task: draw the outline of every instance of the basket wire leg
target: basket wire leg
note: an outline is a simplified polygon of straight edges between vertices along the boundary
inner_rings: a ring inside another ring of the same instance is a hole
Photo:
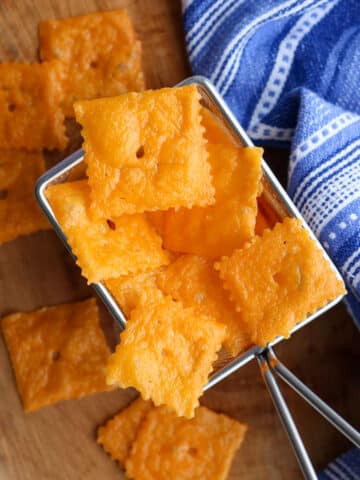
[[[316,410],[356,446],[360,449],[360,433],[331,408],[303,383],[289,370],[280,362],[271,348],[269,347],[267,357],[271,369]]]
[[[264,381],[271,396],[272,400],[293,448],[300,467],[306,480],[317,480],[318,478],[308,454],[289,410],[275,378],[273,374],[267,357],[268,353],[266,348],[262,353],[258,354],[257,358]]]

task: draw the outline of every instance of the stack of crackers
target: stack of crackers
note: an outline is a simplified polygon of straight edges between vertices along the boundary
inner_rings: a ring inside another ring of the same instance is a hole
[[[58,21],[49,21],[40,25],[41,59],[45,61],[38,65],[3,65],[4,76],[0,76],[6,113],[0,128],[0,148],[24,150],[4,154],[5,161],[0,167],[0,188],[7,191],[6,206],[19,212],[20,196],[43,169],[41,154],[28,151],[65,147],[64,117],[74,115],[83,128],[86,179],[49,186],[45,193],[88,283],[103,282],[127,317],[127,324],[115,352],[111,356],[98,320],[96,301],[92,299],[76,304],[45,308],[36,312],[12,314],[3,319],[2,325],[25,410],[32,410],[62,400],[117,387],[135,387],[143,396],[99,430],[98,440],[133,479],[226,479],[233,457],[244,436],[246,427],[238,422],[199,406],[199,400],[222,347],[234,358],[253,345],[264,345],[280,335],[287,337],[296,323],[343,292],[345,288],[299,220],[287,218],[278,224],[258,211],[258,199],[262,190],[261,148],[243,148],[211,111],[203,107],[197,86],[144,91],[140,60],[141,49],[125,11],[117,11]],[[29,201],[38,219],[25,228],[20,220],[3,241],[42,228],[44,220]],[[29,176],[24,175],[23,165],[31,165]]]

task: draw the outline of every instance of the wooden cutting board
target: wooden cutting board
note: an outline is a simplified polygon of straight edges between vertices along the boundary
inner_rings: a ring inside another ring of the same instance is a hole
[[[76,401],[69,401],[26,415],[22,412],[5,346],[0,338],[0,480],[66,480],[83,479],[90,480],[126,478],[95,442],[96,427],[127,404],[136,394],[130,390],[99,394]],[[171,86],[189,74],[182,34],[180,1],[170,0],[0,0],[0,61],[37,61],[37,26],[41,19],[66,17],[104,9],[128,7],[144,47],[144,65],[148,87]],[[360,387],[359,383],[360,337],[342,305],[303,330],[278,349],[281,357],[319,394],[356,425],[360,426]],[[246,480],[279,479],[297,479],[301,477],[290,447],[270,401],[255,364],[250,364],[203,396],[204,404],[227,413],[249,424],[249,431],[242,449],[237,455],[229,478]],[[85,298],[92,293],[54,233],[49,231],[22,238],[0,247],[0,315],[15,311],[31,309]],[[348,447],[348,443],[288,389],[283,388],[316,466],[321,467],[334,456]],[[286,169],[286,155],[275,152],[268,152],[272,165],[282,176]],[[112,329],[111,319],[103,317],[109,334]],[[75,149],[78,142],[73,141],[69,150]]]

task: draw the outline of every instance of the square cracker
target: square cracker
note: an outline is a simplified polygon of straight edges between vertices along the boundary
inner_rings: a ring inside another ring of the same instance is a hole
[[[225,415],[216,413],[205,407],[199,407],[196,411],[194,419],[188,419],[177,417],[163,406],[150,411],[141,426],[129,457],[126,462],[126,472],[129,477],[138,480],[226,480],[233,460],[237,450],[243,441],[246,432],[247,426]]]
[[[80,302],[48,307],[33,312],[15,313],[2,318],[2,329],[9,352],[15,375],[18,388],[25,411],[32,411],[59,401],[75,398],[79,398],[95,392],[109,390],[105,382],[105,365],[110,353],[103,333],[99,325],[97,304],[95,298]]]
[[[35,200],[34,195],[34,186],[37,179],[45,170],[45,166],[43,157],[41,153],[20,151],[12,151],[2,150],[0,153],[0,244],[13,240],[19,236],[29,234],[39,230],[44,230],[50,228],[50,224],[42,213]]]
[[[227,327],[227,334],[224,344],[225,347],[232,356],[236,356],[251,345],[251,341],[247,325],[242,319],[241,314],[235,310],[235,306],[231,302],[228,297],[228,292],[224,290],[221,279],[213,267],[213,260],[203,257],[192,255],[182,255],[157,275],[157,284],[164,293],[179,301],[186,307],[194,307],[198,313],[212,317],[218,321],[224,323]]]
[[[74,116],[73,103],[77,100],[114,96],[129,91],[140,91],[144,89],[144,79],[141,64],[141,43],[137,39],[131,20],[126,10],[118,10],[114,11],[98,12],[82,16],[58,20],[50,20],[41,22],[39,27],[40,45],[40,55],[42,60],[58,59],[62,62],[64,73],[64,84],[65,96],[63,104],[67,116]]]
[[[182,206],[205,205],[213,203],[214,193],[200,119],[200,95],[194,85],[180,88],[168,88],[140,93],[129,93],[118,97],[79,102],[74,105],[77,120],[83,127],[85,159],[88,165],[87,171],[92,194],[92,206],[95,213],[115,216]]]
[[[84,276],[92,283],[132,273],[154,269],[168,262],[168,256],[161,246],[162,240],[148,223],[143,214],[131,215],[125,215],[120,217],[104,218],[95,220],[90,217],[88,209],[90,201],[87,179],[78,181],[50,186],[46,191],[46,195],[57,218],[66,236]]]
[[[256,237],[242,249],[235,251],[231,257],[225,257],[214,266],[219,270],[225,287],[230,291],[231,297],[250,329],[253,342],[260,345],[264,345],[279,336],[288,337],[292,328],[299,322],[303,321],[307,316],[345,292],[344,285],[332,269],[330,264],[302,224],[300,220],[287,218],[281,223],[277,223],[273,230],[265,230],[262,237]]]
[[[116,384],[124,388],[131,386],[137,388],[145,400],[151,398],[155,405],[166,404],[180,415],[192,418],[195,409],[199,404],[198,400],[207,381],[218,352],[226,334],[226,327],[211,318],[204,315],[199,315],[193,308],[184,308],[180,303],[173,301],[169,296],[161,300],[145,306],[141,306],[133,310],[125,329],[120,335],[121,340],[114,353],[110,358],[107,369],[107,382],[112,385]]]
[[[146,415],[153,407],[151,401],[144,401],[140,396],[126,408],[121,411],[98,429],[97,437],[97,441],[111,457],[115,461],[119,463],[121,467],[125,467],[125,462],[128,457],[140,426]]]
[[[140,305],[145,305],[163,297],[163,293],[158,287],[156,281],[156,276],[158,272],[151,271],[130,275],[122,276],[112,279],[107,280],[105,284],[109,291],[120,306],[122,311],[126,317],[129,317],[133,309]]]
[[[63,95],[61,83],[61,71],[59,62],[54,61],[41,64],[30,64],[6,63],[0,64],[0,149],[24,149],[28,150],[57,149],[61,150],[65,148],[67,141],[64,124],[64,116],[60,107]]]
[[[178,252],[209,256],[230,255],[235,248],[239,248],[254,235],[257,211],[257,199],[262,174],[261,167],[262,149],[254,147],[240,147],[235,145],[234,141],[219,121],[208,110],[202,109],[203,122],[208,142],[207,147],[215,191],[215,204],[210,206],[174,209],[165,212],[162,222],[162,229],[164,244],[168,249]]]

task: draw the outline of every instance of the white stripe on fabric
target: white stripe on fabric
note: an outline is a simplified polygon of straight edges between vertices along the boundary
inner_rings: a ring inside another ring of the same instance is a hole
[[[211,77],[215,82],[216,76],[220,74],[219,78],[216,81],[217,86],[222,94],[224,95],[231,84],[237,72],[241,58],[242,52],[249,38],[252,31],[256,31],[262,24],[281,18],[285,18],[296,13],[300,12],[314,3],[314,0],[307,0],[302,3],[296,2],[294,6],[292,6],[292,2],[289,2],[259,17],[258,19],[251,23],[238,34],[228,46],[231,45],[231,48],[227,54],[222,56],[222,60],[218,66],[217,73],[214,72]],[[231,50],[234,50],[233,54],[226,61],[226,57],[230,54]],[[321,4],[329,0],[323,0],[317,3]],[[280,10],[288,7],[292,7],[284,11]],[[222,84],[226,81],[225,85]]]
[[[356,264],[357,257],[360,255],[360,247],[356,250],[354,251],[350,257],[346,259],[345,263],[341,266],[341,270],[346,271],[348,270],[351,264],[355,261]]]
[[[340,458],[338,458],[334,461],[337,463],[345,470],[346,470],[351,477],[352,480],[359,480],[359,476],[355,474],[348,464]]]
[[[236,52],[235,52],[233,65],[232,70],[226,78],[225,76],[225,85],[220,87],[222,94],[225,95],[232,84],[234,80],[239,69],[243,51],[246,45],[250,38],[250,34],[248,34],[239,45]],[[304,6],[299,6],[298,8],[294,8],[290,11],[286,12],[284,15],[276,16],[271,19],[272,21],[281,18],[285,18],[301,11],[304,9]],[[257,25],[254,29],[254,33],[261,26]],[[262,24],[266,24],[268,20],[262,22]],[[329,0],[322,0],[324,1],[319,3],[323,3]]]
[[[352,187],[357,187],[360,183],[360,170],[358,164],[352,164],[346,171],[342,171],[328,182],[320,187],[317,191],[309,200],[302,210],[303,215],[307,218],[317,236],[320,236],[321,230],[332,220],[336,217],[338,213],[354,201],[360,197],[360,191],[356,192],[352,191]],[[332,192],[332,205],[325,199],[328,196],[330,189]]]
[[[249,125],[250,131],[252,134],[252,127],[260,122],[275,106],[282,92],[290,72],[295,54],[300,43],[307,34],[323,19],[339,0],[334,0],[323,8],[318,7],[306,12],[295,24],[281,42],[279,46],[275,62],[273,68],[266,85],[254,110]]]
[[[280,11],[297,4],[297,0],[289,0],[279,5],[275,8],[269,11],[258,17],[240,31],[228,44],[224,50],[224,52],[210,78],[213,82],[222,70],[223,72],[223,65],[226,61],[228,56],[232,51],[238,42],[242,40],[247,33],[251,30],[259,23],[261,23],[265,20],[270,19],[271,16],[276,14]],[[219,77],[219,82],[221,79]]]
[[[194,44],[198,39],[199,35],[203,36],[209,28],[223,11],[230,7],[230,3],[233,3],[234,0],[215,0],[212,4],[196,23],[192,26],[185,36],[187,42],[188,52],[193,48]],[[215,13],[209,20],[209,18],[215,11]],[[194,35],[193,39],[190,38]],[[206,24],[203,26],[204,22]]]
[[[271,126],[264,123],[258,123],[253,131],[248,132],[251,137],[255,139],[272,140],[278,140],[287,141],[291,140],[292,136],[295,130],[291,128],[280,128]]]
[[[339,480],[339,478],[330,471],[329,468],[326,468],[324,471],[325,474],[332,480]]]
[[[298,146],[290,156],[289,177],[291,176],[295,168],[300,161],[311,152],[317,149],[321,146],[328,140],[334,136],[339,132],[360,119],[358,115],[353,114],[349,112],[344,112],[333,119],[316,131]]]
[[[358,268],[360,264],[360,256],[358,256],[358,257],[353,260],[355,260],[350,267],[350,269],[348,266],[347,273],[348,275],[354,278],[355,278],[354,275],[355,272]],[[358,276],[357,274],[356,276]]]
[[[188,45],[188,51],[190,60],[194,60],[194,59],[211,37],[220,27],[229,16],[231,16],[238,7],[244,0],[240,0],[232,6],[224,13],[222,8],[215,16],[216,21],[222,13],[223,14],[219,20],[219,21],[213,24],[206,34],[202,31],[199,31],[198,37],[199,35],[201,38],[198,44],[194,44],[194,40],[191,42],[194,48],[192,52]]]
[[[327,175],[330,168],[333,164],[337,162],[342,161],[344,156],[351,154],[353,150],[360,145],[360,138],[354,142],[350,144],[345,148],[341,150],[335,155],[329,158],[326,162],[322,163],[316,168],[312,170],[310,174],[305,177],[303,181],[299,184],[293,196],[293,200],[296,204],[300,197],[306,197],[309,190],[313,188],[319,183],[323,177],[319,175],[324,171]],[[315,181],[311,182],[313,178]]]
[[[338,478],[342,480],[351,480],[346,473],[340,467],[335,464],[335,462],[331,462],[328,466],[328,470],[329,469],[335,473],[337,476],[338,474]]]

